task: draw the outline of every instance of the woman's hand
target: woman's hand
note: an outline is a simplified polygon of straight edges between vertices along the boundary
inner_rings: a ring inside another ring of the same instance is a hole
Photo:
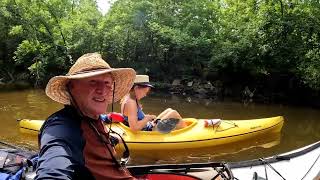
[[[152,121],[157,118],[156,117],[155,115],[151,115],[147,114],[146,116],[145,114],[145,118],[149,121]]]

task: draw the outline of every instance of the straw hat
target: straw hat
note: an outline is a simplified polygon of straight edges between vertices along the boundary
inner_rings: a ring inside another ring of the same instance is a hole
[[[150,84],[149,80],[149,76],[147,75],[136,75],[136,77],[134,81],[134,85],[146,86],[149,87],[153,88],[155,87],[151,84]]]
[[[64,76],[56,76],[50,79],[46,87],[46,93],[48,97],[55,101],[66,105],[70,105],[70,96],[67,90],[66,84],[72,79],[79,79],[91,77],[107,73],[111,73],[115,82],[115,86],[114,99],[115,102],[119,100],[126,94],[127,94],[133,85],[134,80],[136,72],[131,68],[111,68],[107,62],[102,59],[101,55],[97,53],[88,53],[80,57],[70,69],[68,73]]]

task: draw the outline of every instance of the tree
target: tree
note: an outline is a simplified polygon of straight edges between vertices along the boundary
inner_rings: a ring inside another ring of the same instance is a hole
[[[103,15],[98,11],[95,1],[85,0],[64,0],[42,1],[34,0],[30,1],[26,0],[3,0],[2,15],[6,17],[6,21],[9,22],[7,27],[8,31],[7,36],[4,40],[13,39],[16,41],[16,49],[11,49],[12,52],[7,52],[10,56],[6,57],[6,61],[14,60],[13,65],[15,63],[17,72],[29,70],[31,78],[35,80],[35,85],[44,84],[48,78],[55,74],[65,72],[73,62],[72,56],[77,57],[86,52],[98,51],[101,47],[98,31],[99,21]]]

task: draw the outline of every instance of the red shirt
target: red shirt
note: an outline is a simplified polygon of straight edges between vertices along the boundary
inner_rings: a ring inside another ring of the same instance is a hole
[[[83,152],[85,159],[85,166],[91,171],[93,175],[97,180],[114,179],[134,179],[126,168],[118,168],[113,161],[111,155],[106,146],[110,149],[114,156],[116,156],[114,148],[110,144],[109,138],[107,133],[105,132],[104,127],[101,121],[95,120],[93,121],[96,128],[103,137],[104,135],[109,142],[104,144],[100,140],[96,132],[90,127],[89,123],[84,120],[81,124],[81,128],[83,131],[83,136],[86,141],[85,146]]]

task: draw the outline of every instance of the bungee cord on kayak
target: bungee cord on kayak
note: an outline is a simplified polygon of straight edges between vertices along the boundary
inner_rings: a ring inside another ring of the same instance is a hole
[[[301,179],[302,180],[304,179],[314,166],[319,159],[320,157],[320,152],[318,156],[319,157],[317,157],[311,166],[306,173]],[[320,173],[320,170],[319,171]]]

